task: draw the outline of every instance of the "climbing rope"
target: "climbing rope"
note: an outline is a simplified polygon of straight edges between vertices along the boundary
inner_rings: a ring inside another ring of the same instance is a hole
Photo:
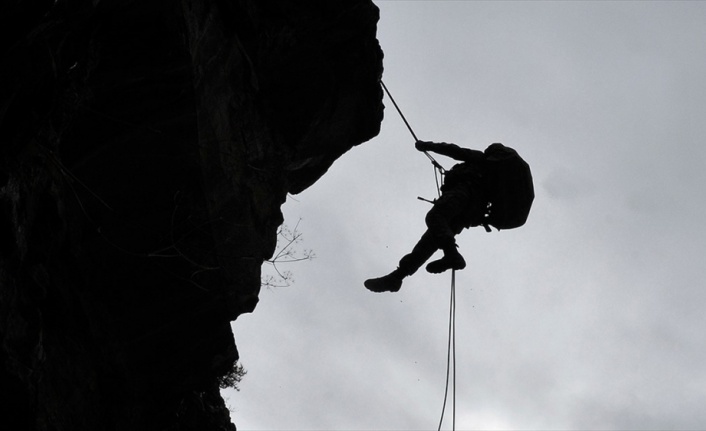
[[[455,299],[455,270],[452,271],[449,313],[449,324],[448,337],[446,378],[444,398],[438,429],[440,431],[442,426],[449,392],[449,384],[451,383],[452,393],[452,430],[455,430],[456,410],[456,351],[455,334],[456,336],[455,323],[456,306]],[[441,187],[445,170],[433,157],[428,151],[423,152],[429,159],[434,167],[434,172],[438,196],[441,197]],[[382,80],[380,82],[386,94],[391,101],[416,142],[419,140],[390,92]],[[419,198],[418,199],[427,201],[425,199]],[[450,379],[451,374],[454,376]],[[429,201],[433,204],[435,202]]]
[[[380,82],[386,94],[393,104],[402,119],[416,142],[419,140],[395,100],[392,96],[387,87],[382,80]],[[444,169],[434,158],[428,151],[424,151],[424,153],[438,170],[443,173]]]
[[[415,142],[419,140],[414,132],[411,127],[409,123],[389,91],[387,87],[382,80],[380,82],[385,92],[390,99],[410,132],[415,140]]]
[[[441,197],[441,187],[445,170],[428,151],[423,151],[434,167],[434,174],[437,191],[437,196]],[[415,142],[419,141],[411,126],[385,84],[382,80],[380,82],[382,87],[396,109],[415,141]],[[427,200],[420,197],[420,200]]]
[[[455,430],[456,408],[456,345],[455,340],[456,330],[455,307],[456,309],[455,296],[455,270],[452,270],[451,287],[449,314],[448,344],[447,349],[447,359],[446,380],[444,398],[440,420],[437,430],[440,431],[442,426],[446,407],[449,389],[449,384],[451,381],[452,393],[452,430]],[[451,374],[453,375],[452,380],[449,379]]]

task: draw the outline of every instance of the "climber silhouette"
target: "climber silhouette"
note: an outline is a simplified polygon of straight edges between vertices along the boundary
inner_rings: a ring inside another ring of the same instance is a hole
[[[508,229],[521,226],[526,220],[534,195],[529,165],[520,158],[516,151],[499,143],[492,144],[484,152],[460,147],[454,144],[417,141],[415,146],[418,151],[429,151],[461,161],[445,173],[441,194],[425,217],[427,229],[411,252],[400,260],[397,269],[382,277],[366,280],[364,286],[374,292],[395,292],[400,289],[404,278],[413,274],[439,249],[443,251],[443,257],[428,264],[426,268],[429,273],[441,273],[450,269],[459,271],[467,266],[463,256],[458,252],[455,237],[465,228],[483,226],[490,232],[489,224],[499,229]]]

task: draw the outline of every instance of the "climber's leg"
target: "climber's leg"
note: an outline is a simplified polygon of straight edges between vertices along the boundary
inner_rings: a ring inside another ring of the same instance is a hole
[[[466,264],[464,259],[458,251],[454,236],[463,231],[464,225],[462,221],[464,217],[464,209],[467,205],[467,198],[466,194],[454,191],[450,191],[443,194],[435,204],[433,209],[428,212],[425,220],[430,232],[437,247],[443,250],[445,256],[440,259],[429,264],[426,268],[428,272],[435,273],[443,272],[449,269],[455,269],[459,270],[465,268]]]
[[[400,260],[398,268],[391,273],[385,276],[373,279],[366,280],[364,284],[369,290],[376,292],[396,292],[401,288],[402,280],[407,276],[414,274],[439,248],[434,235],[427,231],[420,239],[411,252],[405,256]]]
[[[458,252],[456,244],[452,246],[444,247],[444,255],[442,258],[432,262],[427,265],[426,270],[431,273],[441,273],[450,269],[457,270],[463,270],[466,266],[466,262],[462,255]]]
[[[463,203],[457,194],[452,192],[448,192],[443,194],[434,204],[433,208],[426,215],[425,220],[428,230],[427,232],[432,236],[437,243],[439,248],[450,243],[454,242],[454,236],[461,231],[456,232],[452,227],[451,221],[458,217],[462,212],[462,207]]]
[[[440,245],[437,240],[437,235],[429,229],[422,236],[410,253],[406,255],[400,260],[399,265],[401,272],[407,276],[414,274],[440,247]]]
[[[376,292],[395,292],[399,290],[405,277],[413,274],[430,259],[435,252],[441,248],[444,252],[444,257],[427,265],[427,271],[437,273],[452,269],[463,269],[467,264],[458,251],[455,240],[455,236],[468,226],[464,210],[468,205],[468,193],[453,190],[444,193],[435,203],[433,208],[427,213],[425,220],[428,228],[410,253],[405,256],[400,260],[398,268],[391,273],[382,277],[366,280],[364,284],[370,290]]]
[[[405,275],[399,268],[389,274],[378,278],[369,279],[364,282],[365,287],[369,290],[375,292],[396,292],[400,290],[402,283],[402,281]]]

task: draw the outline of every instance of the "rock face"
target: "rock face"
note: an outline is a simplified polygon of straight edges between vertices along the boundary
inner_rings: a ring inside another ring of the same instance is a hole
[[[0,42],[0,282],[0,392],[7,401],[1,406],[0,430],[234,430],[218,389],[218,380],[239,358],[229,323],[243,313],[252,312],[257,305],[262,261],[272,256],[286,193],[299,193],[319,179],[339,156],[378,133],[383,111],[379,81],[382,71],[382,53],[375,36],[378,11],[370,0],[232,0],[59,1],[31,2],[12,0],[0,12],[0,27],[11,30]]]

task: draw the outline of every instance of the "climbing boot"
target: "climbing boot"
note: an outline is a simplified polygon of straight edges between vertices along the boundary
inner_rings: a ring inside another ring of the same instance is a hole
[[[426,267],[427,272],[436,274],[441,273],[450,269],[457,270],[461,270],[466,267],[466,263],[463,257],[456,249],[456,247],[452,247],[445,251],[444,256],[440,259],[429,263]]]
[[[400,290],[402,283],[402,281],[405,276],[400,269],[397,269],[389,274],[382,277],[367,280],[363,283],[367,289],[373,292],[396,292]]]

